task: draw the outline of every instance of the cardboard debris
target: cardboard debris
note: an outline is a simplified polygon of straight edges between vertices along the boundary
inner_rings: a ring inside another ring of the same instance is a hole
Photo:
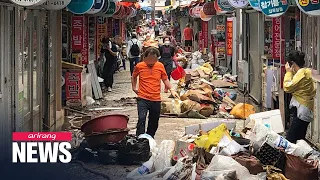
[[[214,80],[211,82],[214,87],[219,88],[227,88],[231,87],[234,88],[238,87],[237,85],[229,82],[227,82],[223,80]]]

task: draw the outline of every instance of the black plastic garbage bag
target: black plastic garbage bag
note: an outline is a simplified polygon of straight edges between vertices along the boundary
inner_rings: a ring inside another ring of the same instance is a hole
[[[133,135],[127,135],[120,143],[118,161],[119,159],[119,164],[126,165],[139,165],[149,160],[150,156],[150,151],[149,140],[144,138],[139,139],[135,136]]]
[[[119,144],[111,143],[107,143],[109,144],[105,144],[99,148],[98,153],[98,158],[100,163],[103,164],[107,165],[112,164],[117,164],[118,162],[118,158],[119,154],[118,152],[119,148]]]

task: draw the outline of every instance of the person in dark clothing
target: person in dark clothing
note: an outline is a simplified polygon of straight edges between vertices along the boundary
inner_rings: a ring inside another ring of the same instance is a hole
[[[115,72],[115,69],[117,61],[117,49],[116,45],[113,41],[108,38],[105,38],[102,40],[103,46],[101,49],[101,53],[105,55],[106,61],[103,68],[103,73],[104,83],[108,91],[111,92],[112,90],[113,80],[114,82],[113,76]]]
[[[173,68],[173,59],[175,52],[175,48],[170,45],[171,44],[170,39],[171,38],[167,37],[165,38],[164,39],[164,45],[159,48],[160,56],[161,56],[160,61],[164,66],[169,80],[170,80],[171,73]],[[169,92],[168,91],[168,87],[165,87],[165,93]]]

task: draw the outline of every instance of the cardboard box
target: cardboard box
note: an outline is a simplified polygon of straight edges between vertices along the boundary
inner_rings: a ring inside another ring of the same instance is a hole
[[[236,120],[232,119],[223,119],[219,120],[206,123],[199,124],[195,125],[187,126],[185,128],[185,134],[190,134],[195,135],[199,134],[200,130],[205,131],[209,131],[213,129],[223,123],[225,123],[226,124],[228,129],[231,130],[235,128],[236,126]]]
[[[284,131],[284,127],[282,119],[280,110],[278,108],[277,110],[273,110],[259,113],[251,114],[246,120],[245,122],[246,126],[249,122],[253,121],[255,122],[264,124],[271,128],[271,129],[277,133],[283,133]]]
[[[183,157],[190,156],[188,157],[193,157],[193,151],[195,147],[195,144],[193,143],[194,139],[189,139],[189,141],[184,138],[182,138],[176,141],[176,143],[173,158],[173,160],[177,161],[178,160]]]

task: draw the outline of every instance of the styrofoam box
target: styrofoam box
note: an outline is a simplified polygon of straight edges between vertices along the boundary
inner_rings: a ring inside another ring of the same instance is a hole
[[[283,133],[284,131],[284,127],[283,122],[281,116],[280,110],[278,109],[276,110],[267,111],[263,112],[254,114],[252,114],[246,119],[245,124],[247,125],[250,121],[254,120],[257,123],[261,123],[267,125],[274,131],[277,133]]]

